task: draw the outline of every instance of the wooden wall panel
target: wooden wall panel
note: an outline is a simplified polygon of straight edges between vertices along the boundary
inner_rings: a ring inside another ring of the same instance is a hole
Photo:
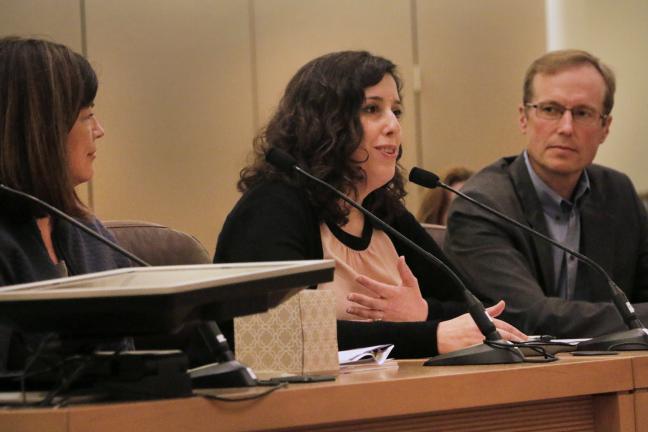
[[[0,36],[17,35],[28,37],[40,37],[64,44],[81,53],[81,13],[79,0],[0,0]]]
[[[237,0],[196,0],[179,2],[174,0],[111,1],[87,0],[88,55],[100,74],[100,93],[97,99],[97,113],[107,132],[99,146],[94,189],[96,213],[104,219],[141,219],[166,224],[196,236],[212,251],[224,218],[238,197],[234,184],[253,133],[248,4]]]
[[[78,52],[82,53],[82,21],[80,0],[0,0],[0,36],[14,35],[26,37],[38,37],[64,44]],[[88,187],[85,183],[77,188],[80,198],[88,203]]]
[[[280,429],[272,432],[334,432],[352,432],[360,430],[367,432],[410,432],[414,431],[457,432],[543,432],[551,430],[565,432],[598,432],[594,425],[593,396],[552,401],[543,401],[517,405],[511,405],[462,410],[454,412],[422,414],[398,417],[384,418],[341,424]],[[606,432],[611,432],[615,429],[609,428]],[[609,425],[614,426],[610,420]]]
[[[473,169],[478,169],[505,155],[515,154],[521,151],[525,142],[518,128],[517,106],[521,103],[523,75],[529,63],[545,51],[544,2],[520,2],[516,0],[492,0],[485,2],[466,0],[417,0],[419,47],[422,80],[421,103],[423,162],[426,168],[439,172],[455,165],[463,165]]]

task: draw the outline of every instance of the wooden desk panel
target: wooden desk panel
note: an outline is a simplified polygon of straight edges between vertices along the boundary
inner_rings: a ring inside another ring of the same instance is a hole
[[[643,390],[636,390],[634,394],[634,398],[635,406],[634,404],[636,423],[636,432],[648,432],[648,390]]]
[[[65,432],[69,431],[68,419],[69,413],[64,410],[46,409],[37,410],[33,409],[26,410],[8,409],[4,411],[0,410],[0,431],[23,432],[38,432],[42,431],[53,432]]]
[[[506,430],[507,424],[532,426],[533,421],[541,431],[550,426],[562,430],[597,430],[596,425],[608,418],[604,431],[634,431],[633,369],[631,356],[579,358],[564,356],[559,362],[540,365],[534,364],[450,367],[422,367],[422,360],[402,361],[398,370],[391,369],[340,376],[336,382],[289,386],[259,400],[230,403],[196,398],[132,403],[78,406],[56,410],[13,410],[0,412],[0,430],[44,430],[35,426],[49,416],[48,429],[75,431],[153,431],[176,430],[188,431],[305,428],[309,430],[356,430],[362,425],[362,430],[410,430],[414,427],[447,426],[449,430],[476,430],[480,427],[492,429],[494,424],[503,425],[496,430]]]
[[[640,352],[631,353],[624,353],[623,355],[632,357],[633,374],[634,378],[634,387],[637,389],[648,389],[648,352],[644,353]]]
[[[632,360],[634,383],[635,390],[634,393],[634,403],[636,422],[636,428],[637,432],[648,432],[648,353],[634,353],[631,356]]]

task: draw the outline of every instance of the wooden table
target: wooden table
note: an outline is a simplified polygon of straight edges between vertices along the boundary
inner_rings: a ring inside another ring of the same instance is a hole
[[[212,431],[273,429],[367,431],[431,430],[448,431],[566,430],[571,431],[648,431],[648,353],[626,353],[615,356],[589,357],[562,356],[559,361],[548,364],[534,364],[446,367],[422,367],[422,360],[399,361],[399,368],[340,375],[336,382],[294,385],[257,400],[245,402],[218,402],[197,397],[182,399],[129,403],[82,405],[57,409],[0,409],[0,431]]]

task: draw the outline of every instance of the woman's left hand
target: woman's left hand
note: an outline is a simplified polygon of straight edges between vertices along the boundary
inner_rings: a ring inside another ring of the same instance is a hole
[[[475,323],[470,314],[466,313],[452,319],[440,322],[437,328],[437,341],[438,353],[443,354],[483,342],[484,336]],[[492,318],[492,321],[503,340],[521,342],[525,341],[529,338],[523,333],[512,325],[504,321],[495,318],[503,312],[505,307],[504,301],[499,301],[497,304],[486,309],[487,314]]]
[[[402,284],[398,286],[382,283],[363,275],[356,278],[357,282],[373,293],[375,297],[358,293],[350,293],[346,298],[351,302],[356,304],[347,308],[347,312],[360,318],[371,319],[375,321],[426,321],[428,313],[428,305],[421,295],[417,279],[406,264],[405,259],[401,256],[398,260],[397,267],[401,277]]]

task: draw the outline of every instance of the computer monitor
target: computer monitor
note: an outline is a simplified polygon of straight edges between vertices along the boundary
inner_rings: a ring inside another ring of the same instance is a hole
[[[0,316],[7,318],[24,331],[37,332],[56,332],[63,336],[80,337],[109,337],[170,334],[186,323],[210,320],[226,320],[238,316],[264,311],[277,305],[303,288],[333,280],[334,262],[330,260],[311,260],[307,261],[295,261],[129,268],[10,286],[0,288]]]

